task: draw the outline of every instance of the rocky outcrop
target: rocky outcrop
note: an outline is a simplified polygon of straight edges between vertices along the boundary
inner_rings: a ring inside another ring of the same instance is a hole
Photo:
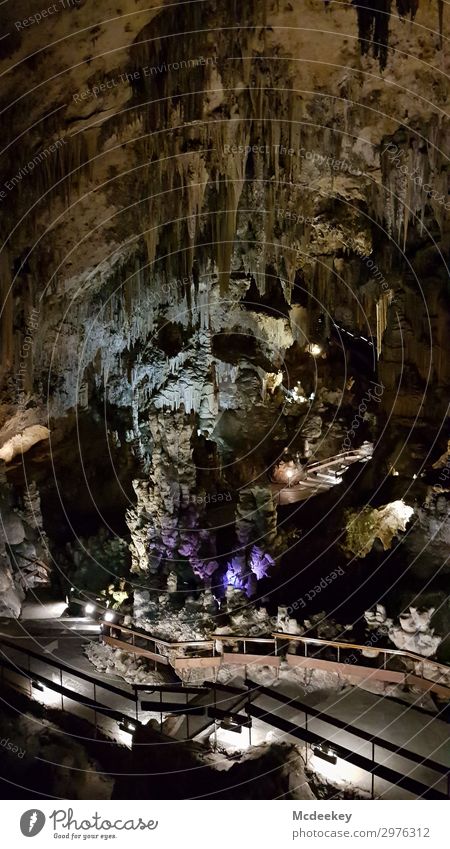
[[[128,542],[117,535],[113,535],[103,528],[96,534],[86,538],[79,536],[74,540],[66,544],[64,551],[59,557],[59,564],[63,577],[81,594],[88,590],[92,593],[103,594],[110,602],[114,602],[114,594],[118,587],[119,580],[129,574],[129,551]],[[124,598],[128,593],[124,592]]]
[[[347,515],[346,530],[346,538],[343,544],[344,551],[350,556],[361,558],[367,556],[376,540],[380,541],[385,551],[391,547],[394,538],[400,532],[404,532],[407,525],[414,513],[414,509],[400,500],[386,505],[378,509],[367,506],[356,512],[349,511]]]
[[[429,624],[435,612],[434,608],[421,611],[414,607],[410,607],[408,611],[401,614],[398,623],[387,617],[384,605],[377,604],[375,611],[366,611],[365,618],[369,629],[375,629],[388,636],[397,648],[428,657],[434,656],[442,640],[441,636],[435,634],[434,628]]]
[[[42,527],[42,519],[39,494],[35,485],[31,483],[20,504],[15,504],[12,491],[3,478],[1,492],[0,507],[0,615],[12,617],[19,616],[23,599],[27,590],[49,582],[51,570],[48,542]]]

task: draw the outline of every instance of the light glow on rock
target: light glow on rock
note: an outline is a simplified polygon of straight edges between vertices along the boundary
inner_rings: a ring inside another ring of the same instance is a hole
[[[26,453],[32,446],[39,442],[48,438],[50,433],[47,427],[40,425],[33,425],[28,427],[21,433],[15,435],[5,442],[0,449],[0,459],[8,464],[17,455]]]

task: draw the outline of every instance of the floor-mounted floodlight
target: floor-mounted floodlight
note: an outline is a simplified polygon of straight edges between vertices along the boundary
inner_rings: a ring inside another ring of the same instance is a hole
[[[115,613],[111,611],[107,611],[104,616],[104,620],[107,622],[114,622],[115,618]]]
[[[87,615],[91,615],[95,612],[96,608],[95,605],[89,602],[89,603],[86,604],[84,609],[86,614]]]
[[[218,722],[218,727],[226,731],[230,731],[236,733],[242,733],[242,724],[235,722],[231,719],[225,719]]]
[[[131,720],[126,720],[119,723],[118,723],[120,730],[124,731],[128,733],[132,733],[136,730],[137,726],[135,722],[134,724]]]
[[[336,765],[337,761],[337,756],[333,749],[325,745],[321,744],[313,749],[313,754],[318,757],[326,761],[331,764]]]

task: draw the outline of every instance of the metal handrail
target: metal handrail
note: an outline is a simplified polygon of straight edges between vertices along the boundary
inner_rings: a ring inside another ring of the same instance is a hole
[[[151,635],[145,632],[138,631],[125,626],[100,620],[100,624],[108,628],[113,628],[164,646],[170,649],[183,648],[199,646],[215,648],[216,641],[229,642],[238,642],[272,644],[275,652],[276,640],[297,641],[306,644],[364,651],[383,652],[387,654],[409,658],[419,663],[431,665],[443,672],[450,675],[450,666],[406,650],[392,648],[384,646],[360,644],[344,641],[332,640],[282,632],[273,632],[271,637],[260,637],[231,634],[213,634],[211,638],[203,640],[169,641]]]
[[[325,466],[333,465],[337,462],[350,458],[356,458],[360,460],[368,459],[371,455],[366,455],[359,449],[352,449],[354,450],[339,453],[323,460],[317,460],[311,463],[306,462],[304,465],[299,467],[299,472],[304,472],[313,471]],[[271,483],[279,485],[283,483],[283,482],[275,480],[272,475],[269,474],[269,479]],[[291,485],[296,486],[297,484]]]
[[[129,633],[140,638],[146,639],[154,643],[160,644],[169,648],[185,647],[189,646],[202,645],[204,646],[209,645],[213,646],[214,642],[214,638],[206,640],[170,641],[165,640],[161,638],[152,635],[147,632],[129,628],[118,623],[107,621],[103,619],[98,619],[99,624],[109,628],[119,630],[123,632]]]
[[[373,748],[372,760],[362,756],[319,734],[298,726],[250,703],[248,691],[218,684],[218,690],[232,691],[241,696],[246,703],[246,713],[313,745],[328,743],[338,755],[362,769],[387,781],[394,785],[399,785],[423,798],[432,798],[445,799],[447,795],[420,780],[403,775],[396,770],[376,761]],[[63,669],[68,669],[71,675],[78,675],[85,680],[89,678],[94,686],[94,698],[86,696],[63,685],[62,680],[58,683],[39,672],[26,669],[9,659],[0,656],[0,666],[10,670],[29,681],[38,681],[63,698],[94,710],[95,724],[97,728],[97,713],[119,723],[132,721],[134,728],[139,727],[137,691],[144,685],[136,685],[135,690],[136,717],[132,717],[97,700],[95,694],[95,685],[108,689],[130,699],[130,695],[98,680],[71,668],[48,657],[44,657],[29,649],[12,644],[7,639],[0,642],[53,666],[59,665]],[[361,729],[352,729],[351,733],[363,739],[368,739],[379,747],[395,752],[411,761],[425,766],[443,775],[447,774],[448,770],[444,765],[426,758],[422,758],[419,754],[397,747],[389,741],[374,737]],[[247,684],[257,687],[259,693],[293,705],[329,724],[339,727],[348,728],[347,724],[316,709],[247,680]],[[187,714],[205,710],[204,706],[187,701],[185,705],[177,703],[170,704],[170,712],[174,714]],[[145,700],[140,703],[143,710],[149,710],[162,705],[166,708],[163,702],[153,704]],[[157,685],[155,689],[161,690],[161,698],[163,689],[172,692],[176,689],[173,685]],[[186,688],[186,695],[189,690],[193,693],[203,692],[203,688]],[[210,716],[216,709],[206,707]],[[233,710],[241,711],[242,707],[234,706]],[[211,685],[204,690],[211,692]],[[248,638],[255,642],[259,638]],[[271,642],[266,637],[263,642]],[[154,684],[148,688],[152,691]]]
[[[365,645],[335,640],[331,640],[281,632],[275,632],[269,637],[258,637],[229,634],[213,634],[211,639],[202,640],[168,641],[134,629],[118,624],[99,620],[102,625],[109,629],[114,629],[151,642],[155,647],[162,646],[169,650],[193,648],[198,647],[211,648],[211,656],[216,656],[216,644],[218,640],[224,643],[236,643],[240,642],[244,644],[244,654],[246,654],[246,643],[263,644],[273,645],[273,654],[277,656],[277,641],[282,640],[286,642],[296,641],[304,644],[341,649],[350,649],[362,652],[380,652],[386,655],[408,658],[422,667],[415,673],[425,681],[440,683],[424,674],[425,663],[432,667],[441,675],[450,675],[450,667],[439,662],[408,651],[376,645]]]
[[[269,638],[261,637],[255,637],[238,635],[230,634],[217,634],[213,635],[215,640],[234,642],[243,641],[248,642],[269,643],[274,645],[275,641],[274,642],[273,635]]]
[[[361,449],[353,449],[353,450],[341,452],[328,458],[322,460],[318,460],[310,464],[306,463],[303,469],[313,469],[319,466],[328,464],[332,464],[342,459],[356,456],[360,457],[361,453]],[[361,459],[371,456],[371,455],[362,454]]]
[[[66,674],[95,685],[112,693],[131,700],[135,698],[133,694],[106,681],[77,668],[70,666],[47,653],[43,655],[27,647],[18,645],[10,640],[0,637],[0,665],[7,658],[1,651],[1,646],[5,646],[10,649],[23,654],[30,658],[37,660]],[[124,685],[127,685],[132,690],[133,686],[124,680]],[[35,677],[34,672],[32,677]]]
[[[411,777],[409,774],[405,775],[387,765],[368,758],[333,741],[330,745],[337,756],[364,771],[387,782],[396,787],[402,787],[421,799],[426,798],[444,800],[448,799],[448,795],[426,784],[421,780]],[[246,710],[249,716],[259,719],[291,736],[298,738],[311,746],[321,746],[324,741],[329,742],[323,736],[309,730],[305,727],[299,726],[277,714],[271,713],[255,704],[250,703]],[[270,720],[266,719],[270,715]]]
[[[450,773],[450,766],[444,764],[401,746],[364,729],[354,725],[304,702],[290,697],[283,693],[255,682],[248,678],[244,681],[247,687],[251,687],[259,694],[267,696],[283,705],[288,706],[335,727],[339,730],[343,730],[367,742],[375,742],[378,747],[399,755],[421,765],[436,771],[445,776]],[[330,741],[331,746],[335,745]]]
[[[443,664],[439,662],[411,652],[399,649],[395,649],[383,646],[373,645],[364,645],[325,639],[308,637],[277,632],[272,634],[273,640],[282,639],[289,641],[298,641],[308,644],[312,644],[342,648],[356,649],[362,651],[382,652],[393,655],[407,657],[415,661],[423,664],[427,663],[442,670],[450,676],[450,666]]]

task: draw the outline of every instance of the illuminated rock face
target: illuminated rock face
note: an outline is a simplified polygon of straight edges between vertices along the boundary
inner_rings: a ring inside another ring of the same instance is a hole
[[[34,445],[39,442],[48,438],[49,434],[49,430],[45,426],[35,425],[27,428],[20,433],[15,435],[5,442],[0,449],[0,459],[7,463],[11,462],[17,455],[23,454],[27,451]]]
[[[54,15],[4,46],[0,59],[7,116],[2,174],[5,248],[0,257],[3,298],[0,426],[8,428],[18,414],[26,424],[0,446],[0,457],[7,466],[24,450],[64,452],[64,422],[75,413],[93,422],[106,420],[106,429],[133,465],[135,501],[128,510],[133,572],[144,577],[186,563],[198,580],[209,581],[219,569],[233,581],[260,580],[269,570],[277,536],[276,517],[263,474],[274,457],[259,447],[273,437],[275,456],[288,432],[278,380],[291,350],[320,357],[321,344],[313,337],[320,318],[330,327],[335,318],[367,338],[376,334],[377,308],[387,291],[394,293],[383,313],[379,379],[384,388],[379,409],[404,417],[432,419],[445,410],[450,380],[450,361],[446,354],[450,316],[440,255],[448,220],[445,157],[448,124],[435,116],[446,100],[435,41],[427,33],[438,30],[435,7],[405,1],[396,5],[401,16],[414,14],[425,34],[419,47],[415,30],[380,10],[361,2],[355,10],[345,4],[245,2],[237,30],[234,4],[183,4],[165,9],[152,0],[123,0],[120,33],[105,22],[92,34],[92,9],[85,3],[70,12],[70,19]],[[237,554],[218,566],[216,532],[206,519],[213,495],[232,489]],[[308,416],[293,404],[289,415],[302,423],[304,441],[319,439],[323,415]],[[215,454],[208,472],[199,473],[194,457],[203,439]],[[101,0],[102,21],[118,18],[114,2]],[[433,380],[429,382],[430,348],[433,352]],[[385,65],[389,85],[378,73]],[[24,58],[35,53],[33,68]],[[34,164],[36,150],[46,153]]]
[[[378,509],[367,506],[356,512],[350,512],[347,516],[346,530],[347,534],[343,548],[348,554],[360,558],[365,557],[370,551],[376,539],[380,540],[385,551],[389,549],[395,536],[406,530],[407,525],[414,513],[414,509],[399,500]]]

